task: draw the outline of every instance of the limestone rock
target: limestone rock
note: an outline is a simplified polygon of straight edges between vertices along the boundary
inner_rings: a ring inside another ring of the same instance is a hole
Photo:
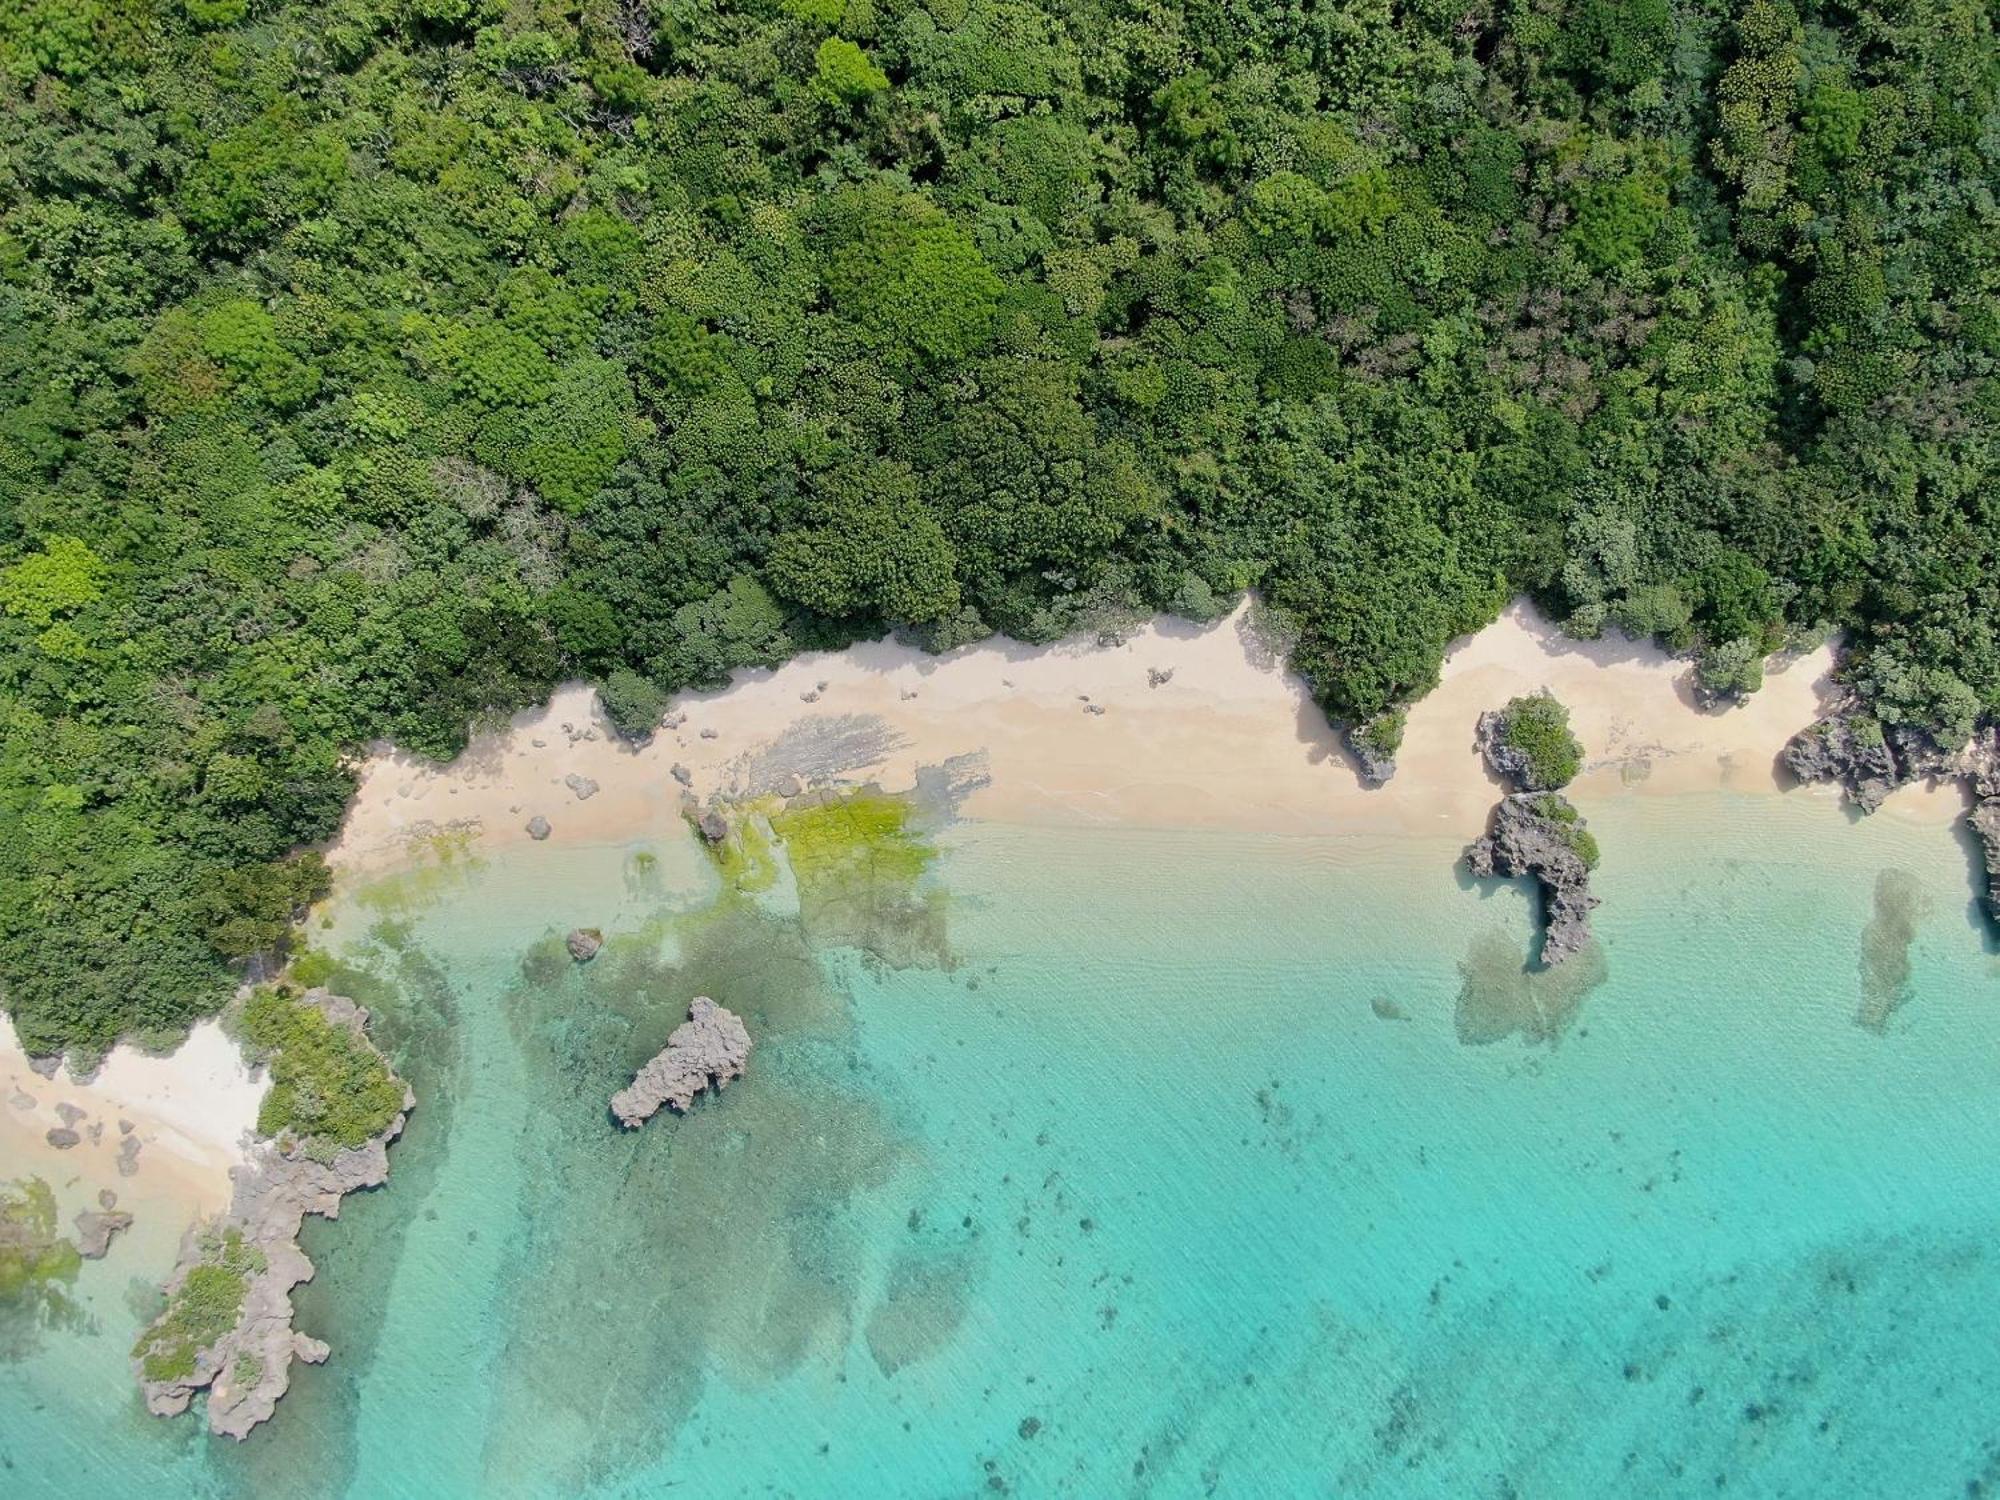
[[[416,1099],[405,1084],[403,1108],[378,1135],[357,1148],[338,1150],[328,1162],[314,1160],[299,1143],[261,1142],[247,1161],[232,1170],[234,1190],[230,1207],[218,1221],[192,1227],[183,1241],[179,1263],[165,1287],[170,1296],[207,1256],[207,1247],[217,1236],[233,1231],[263,1256],[263,1268],[251,1273],[236,1326],[197,1354],[191,1375],[167,1380],[148,1380],[140,1360],[134,1362],[149,1411],[164,1416],[185,1410],[196,1390],[208,1388],[207,1421],[213,1432],[240,1439],[269,1417],[289,1386],[291,1360],[322,1361],[330,1351],[324,1343],[295,1331],[291,1290],[314,1275],[314,1267],[296,1242],[307,1214],[336,1218],[344,1195],[388,1180],[388,1145],[399,1136]],[[366,1010],[321,988],[305,995],[328,1019],[366,1040]]]
[[[579,963],[586,963],[595,958],[603,946],[604,939],[601,930],[594,928],[578,928],[570,931],[565,940],[566,947],[573,960]]]
[[[121,1142],[116,1161],[116,1168],[121,1177],[130,1177],[136,1175],[138,1168],[138,1158],[142,1144],[137,1135],[127,1135]]]
[[[692,770],[683,763],[675,763],[671,768],[670,775],[683,786],[692,786]]]
[[[1540,890],[1544,930],[1541,958],[1545,965],[1557,965],[1585,947],[1590,939],[1589,914],[1601,901],[1588,888],[1592,859],[1582,838],[1586,824],[1571,804],[1557,793],[1511,793],[1496,806],[1490,831],[1466,850],[1467,865],[1476,876],[1534,877]]]
[[[664,1105],[685,1113],[699,1093],[712,1084],[718,1091],[743,1073],[753,1044],[740,1018],[703,995],[692,1002],[688,1020],[673,1030],[666,1046],[638,1071],[632,1085],[611,1097],[611,1111],[625,1129],[638,1128]]]
[[[107,1208],[103,1211],[81,1211],[73,1217],[79,1235],[77,1241],[79,1253],[84,1259],[100,1260],[107,1254],[112,1238],[130,1227],[134,1221],[131,1213]]]
[[[1475,736],[1478,747],[1491,770],[1508,785],[1520,790],[1534,790],[1531,759],[1526,752],[1505,742],[1508,720],[1505,712],[1496,710],[1482,713],[1477,722]]]
[[[1370,744],[1359,726],[1350,726],[1342,732],[1344,741],[1357,763],[1358,774],[1362,782],[1369,787],[1379,787],[1387,783],[1394,775],[1397,768],[1394,755],[1380,751]]]
[[[698,828],[705,840],[711,844],[720,844],[727,838],[730,826],[726,816],[717,809],[712,808],[702,814],[698,820]]]
[[[600,786],[595,780],[573,772],[565,775],[564,783],[580,801],[587,800],[597,794]]]
[[[55,1111],[63,1126],[74,1128],[86,1115],[86,1111],[72,1103],[66,1101],[58,1103],[55,1107]]]
[[[51,1127],[45,1134],[45,1140],[52,1147],[59,1150],[68,1150],[78,1145],[82,1138],[77,1131],[66,1126]]]
[[[536,815],[524,826],[531,839],[538,841],[546,840],[550,836],[552,829],[548,820],[544,816]]]
[[[1800,781],[1812,783],[1830,782],[1840,785],[1853,805],[1863,813],[1873,813],[1895,789],[1915,780],[1964,772],[1964,768],[1923,731],[1881,724],[1854,702],[1849,702],[1794,736],[1781,753],[1782,762]]]

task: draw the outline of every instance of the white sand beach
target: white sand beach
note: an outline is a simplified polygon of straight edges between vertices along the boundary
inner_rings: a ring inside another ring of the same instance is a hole
[[[267,1082],[246,1065],[239,1050],[216,1022],[201,1022],[171,1056],[150,1056],[126,1045],[115,1048],[90,1083],[77,1083],[65,1069],[48,1079],[33,1072],[9,1022],[0,1019],[0,1177],[40,1176],[55,1189],[65,1230],[76,1210],[97,1207],[96,1193],[109,1188],[136,1220],[130,1234],[114,1243],[110,1258],[130,1268],[131,1274],[163,1275],[172,1264],[173,1249],[191,1221],[224,1209],[231,1194],[230,1169],[242,1159]],[[49,1144],[47,1132],[64,1126],[63,1104],[83,1112],[73,1121],[79,1142],[65,1150]],[[118,1169],[121,1150],[132,1161],[129,1174]],[[126,1141],[139,1142],[135,1155]]]
[[[919,767],[972,751],[987,754],[992,782],[965,803],[965,816],[1026,823],[1087,822],[1301,832],[1413,829],[1476,836],[1497,793],[1472,744],[1478,713],[1545,686],[1567,703],[1588,760],[1571,793],[1582,808],[1601,798],[1724,789],[1779,793],[1777,755],[1789,737],[1819,716],[1830,695],[1831,646],[1773,666],[1764,688],[1743,706],[1704,712],[1688,691],[1689,662],[1621,637],[1574,642],[1522,602],[1485,630],[1454,644],[1437,688],[1411,709],[1396,778],[1380,790],[1362,786],[1338,738],[1297,677],[1269,657],[1246,624],[1247,606],[1210,627],[1157,619],[1119,645],[983,643],[938,658],[886,641],[796,659],[776,671],[741,672],[726,690],[677,698],[666,729],[635,750],[604,723],[590,688],[572,683],[443,767],[386,749],[371,758],[331,862],[351,872],[395,865],[415,842],[454,829],[488,848],[526,841],[531,818],[547,818],[552,842],[621,843],[676,834],[685,790],[672,771],[684,767],[696,798],[755,789],[785,764],[784,745],[854,727],[881,751],[839,777],[907,788]],[[1947,824],[1963,809],[1957,788],[1904,788],[1883,815]],[[1823,799],[1837,817],[1837,793],[1813,786],[1789,794]],[[574,775],[598,786],[586,800],[565,781]]]

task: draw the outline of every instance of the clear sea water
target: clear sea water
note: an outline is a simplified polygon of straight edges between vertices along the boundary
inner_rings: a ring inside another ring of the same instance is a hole
[[[301,1325],[335,1346],[246,1445],[143,1415],[123,1363],[146,1299],[116,1252],[79,1282],[83,1323],[15,1334],[0,1363],[0,1495],[74,1497],[1290,1496],[1969,1496],[2000,1488],[2000,963],[1972,905],[1970,852],[1954,835],[1881,818],[1853,824],[1822,798],[1716,796],[1583,799],[1603,848],[1600,969],[1524,978],[1531,909],[1521,889],[1464,882],[1455,840],[1273,837],[956,823],[933,870],[946,937],[903,968],[815,942],[784,896],[717,905],[714,876],[693,846],[525,850],[343,895],[320,945],[341,957],[421,1099],[387,1186],[309,1233],[320,1277],[300,1294]],[[700,992],[742,1011],[760,1042],[749,1077],[687,1117],[621,1135],[604,1102]],[[586,922],[614,939],[587,969],[559,956],[558,934]]]

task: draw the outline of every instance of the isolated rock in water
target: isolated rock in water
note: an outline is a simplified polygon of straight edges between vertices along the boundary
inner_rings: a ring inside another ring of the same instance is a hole
[[[691,786],[692,780],[692,770],[683,763],[675,763],[671,768],[670,775],[683,786]]]
[[[545,817],[538,815],[529,820],[525,827],[531,839],[538,841],[546,840],[550,836],[552,829],[549,822]]]
[[[76,1131],[66,1126],[50,1128],[45,1135],[46,1142],[55,1149],[66,1150],[73,1148],[81,1142],[81,1135]]]
[[[1601,901],[1589,890],[1589,876],[1596,859],[1595,847],[1576,808],[1557,793],[1512,793],[1496,806],[1491,831],[1468,848],[1465,859],[1475,876],[1534,877],[1540,889],[1544,928],[1541,960],[1552,967],[1582,949],[1590,940],[1589,914]]]
[[[595,928],[570,930],[565,940],[568,951],[573,960],[580,963],[590,962],[602,948],[604,940],[601,930]]]
[[[702,814],[698,821],[699,831],[710,844],[719,844],[727,838],[730,826],[726,817],[719,810],[711,809]]]
[[[69,1102],[60,1102],[55,1107],[55,1112],[64,1127],[73,1127],[86,1117],[86,1111]]]
[[[165,1289],[171,1300],[197,1266],[225,1264],[232,1242],[244,1288],[238,1318],[231,1329],[195,1352],[190,1372],[157,1379],[147,1378],[144,1354],[158,1323],[142,1337],[133,1361],[150,1413],[172,1416],[186,1409],[197,1390],[208,1389],[207,1420],[213,1432],[240,1439],[269,1417],[288,1388],[293,1358],[316,1364],[327,1357],[329,1346],[294,1329],[291,1290],[314,1275],[314,1267],[296,1242],[307,1214],[338,1218],[342,1196],[388,1180],[388,1144],[400,1135],[416,1099],[404,1084],[402,1108],[382,1131],[359,1147],[335,1150],[329,1161],[314,1160],[303,1143],[260,1142],[249,1160],[233,1169],[234,1192],[229,1210],[216,1222],[194,1225],[183,1240],[179,1262]],[[336,1025],[346,1028],[372,1049],[365,1030],[368,1012],[347,999],[316,988],[303,997]]]
[[[719,1090],[743,1074],[753,1043],[739,1017],[704,996],[692,1001],[688,1021],[675,1028],[666,1046],[638,1071],[632,1085],[611,1097],[611,1110],[624,1128],[638,1128],[664,1105],[685,1113],[700,1092],[712,1085]]]
[[[580,801],[587,800],[598,793],[599,785],[595,780],[572,772],[564,776],[564,783]]]
[[[78,1233],[78,1251],[83,1258],[93,1260],[102,1259],[108,1251],[112,1238],[132,1226],[133,1216],[128,1212],[111,1210],[101,1211],[85,1210],[75,1215],[74,1220]]]
[[[142,1143],[136,1135],[128,1135],[122,1140],[116,1160],[116,1167],[120,1176],[129,1177],[136,1175],[138,1168],[138,1158]]]

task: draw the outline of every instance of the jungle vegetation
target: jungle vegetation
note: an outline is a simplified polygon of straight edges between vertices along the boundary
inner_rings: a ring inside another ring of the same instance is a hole
[[[1749,691],[1765,653],[1803,630],[1848,630],[1847,673],[1878,719],[1957,737],[2000,707],[1998,51],[1982,0],[37,0],[0,3],[0,986],[29,1050],[94,1049],[210,1014],[326,884],[312,847],[334,832],[368,740],[448,756],[476,722],[581,673],[635,735],[679,688],[892,628],[939,649],[999,631],[1037,642],[1166,609],[1201,620],[1253,588],[1296,634],[1293,658],[1333,717],[1394,741],[1398,709],[1433,684],[1444,646],[1525,591],[1581,636],[1616,628],[1696,654],[1705,686]]]

